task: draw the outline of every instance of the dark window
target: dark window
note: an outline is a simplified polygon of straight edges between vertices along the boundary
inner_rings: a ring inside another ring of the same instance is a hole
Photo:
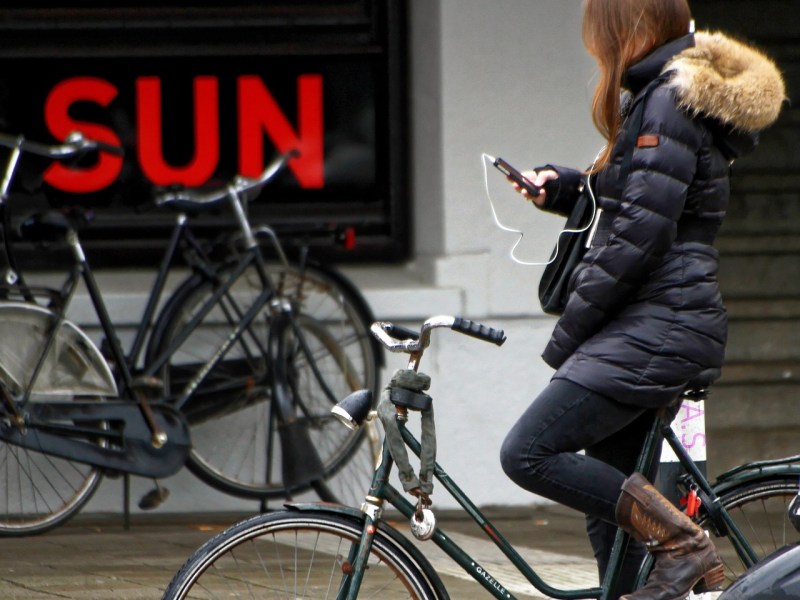
[[[404,8],[402,0],[351,0],[233,1],[225,4],[197,1],[186,9],[177,2],[75,2],[30,0],[0,10],[0,65],[0,131],[54,144],[74,128],[125,147],[125,160],[101,159],[63,171],[28,162],[19,183],[57,207],[90,207],[95,221],[81,235],[93,264],[112,266],[150,264],[166,239],[173,217],[158,211],[144,211],[154,186],[177,184],[196,185],[223,181],[236,174],[255,175],[279,152],[295,147],[303,153],[286,173],[251,205],[253,221],[269,223],[288,236],[311,237],[315,244],[324,245],[326,257],[343,260],[400,260],[408,256],[408,224]],[[200,231],[211,237],[230,221],[226,213],[198,219]],[[347,227],[356,230],[356,250],[347,253],[332,241]]]

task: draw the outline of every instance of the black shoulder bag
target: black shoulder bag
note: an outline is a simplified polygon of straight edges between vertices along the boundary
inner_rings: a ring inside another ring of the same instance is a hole
[[[551,261],[546,265],[539,283],[539,298],[542,309],[546,314],[559,315],[563,313],[569,294],[568,284],[574,269],[581,260],[591,242],[590,237],[592,228],[590,224],[596,212],[593,200],[589,195],[589,191],[585,187],[575,204],[565,224],[564,229],[560,234],[554,250],[555,255]]]
[[[594,230],[593,221],[597,212],[590,188],[590,182],[586,183],[568,218],[556,244],[553,259],[546,265],[541,278],[538,291],[541,307],[545,313],[558,316],[564,311],[570,292],[569,285],[574,269],[581,261],[586,251],[590,247]],[[643,120],[646,95],[661,81],[658,79],[650,83],[641,94],[641,99],[636,102],[630,117],[631,121],[625,140],[626,152],[621,165],[618,181],[621,192],[631,167],[633,153]]]

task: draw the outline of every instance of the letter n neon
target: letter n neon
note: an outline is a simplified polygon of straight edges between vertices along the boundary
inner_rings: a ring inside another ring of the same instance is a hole
[[[294,129],[260,77],[251,75],[241,76],[238,80],[239,125],[240,153],[239,157],[240,173],[244,176],[254,177],[261,173],[265,165],[264,148],[264,132],[269,138],[279,153],[285,153],[293,149],[300,150],[300,156],[289,164],[302,188],[320,188],[324,185],[323,162],[323,99],[322,76],[317,74],[299,75],[297,82],[297,123]]]

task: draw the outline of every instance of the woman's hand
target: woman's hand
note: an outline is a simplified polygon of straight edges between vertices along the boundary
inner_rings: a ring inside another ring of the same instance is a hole
[[[529,192],[509,178],[509,180],[516,191],[522,195],[525,199],[533,202],[537,207],[541,207],[545,204],[546,194],[544,186],[547,182],[558,178],[558,174],[553,170],[547,169],[538,172],[530,170],[522,172],[523,177],[541,190],[538,196],[532,196]]]

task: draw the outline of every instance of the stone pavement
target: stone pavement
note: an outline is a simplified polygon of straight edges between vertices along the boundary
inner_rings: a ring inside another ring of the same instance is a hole
[[[158,600],[175,572],[194,550],[218,531],[246,515],[174,515],[153,513],[133,517],[129,529],[124,528],[122,515],[80,515],[70,523],[44,535],[21,538],[5,538],[0,541],[0,600],[111,599],[129,600],[138,599]],[[581,515],[560,507],[541,507],[486,510],[496,527],[526,558],[549,584],[559,587],[592,587],[598,582]],[[496,579],[518,598],[543,598],[510,567],[505,566],[505,560],[491,544],[472,536],[481,534],[475,525],[444,514],[438,517],[443,530],[463,544]],[[464,579],[459,569],[430,544],[424,551],[443,578],[452,598],[456,600],[490,597],[488,593],[470,579]],[[407,530],[403,523],[396,523],[401,530]]]

